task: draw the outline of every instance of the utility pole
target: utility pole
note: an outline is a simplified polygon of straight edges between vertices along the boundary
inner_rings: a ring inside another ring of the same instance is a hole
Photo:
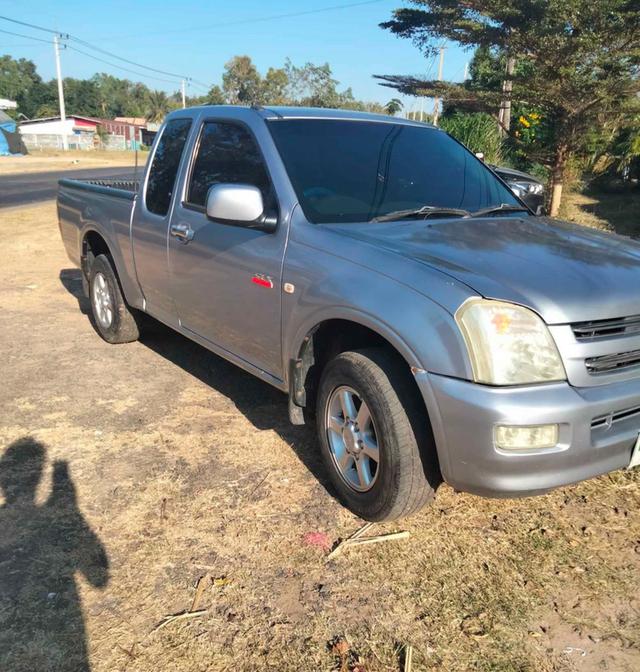
[[[444,55],[444,51],[445,47],[441,46],[439,50],[439,58],[438,77],[438,81],[442,81],[443,71]],[[438,125],[439,111],[440,100],[439,97],[435,97],[434,102],[433,123],[436,127]]]
[[[58,89],[59,107],[62,127],[63,131],[62,138],[64,151],[68,151],[68,138],[66,132],[66,117],[64,97],[62,77],[61,73],[59,35],[54,35],[53,41],[54,47],[55,58]]]
[[[186,83],[185,79],[182,79],[181,82],[182,103],[183,110],[185,107],[186,109],[186,93],[185,89],[186,87]]]
[[[513,75],[515,68],[515,57],[508,56],[506,66],[506,72],[502,87],[503,97],[499,114],[500,132],[503,137],[508,133],[510,127],[511,117],[511,96],[513,85]]]
[[[469,62],[466,62],[464,68],[464,74],[463,81],[466,81],[469,77]]]

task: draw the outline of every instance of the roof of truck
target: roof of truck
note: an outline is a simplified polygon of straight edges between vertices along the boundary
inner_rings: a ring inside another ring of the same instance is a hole
[[[311,119],[315,118],[332,119],[351,119],[377,121],[383,121],[397,123],[404,123],[413,125],[432,126],[421,122],[383,114],[351,110],[322,108],[300,107],[274,106],[255,107],[255,109],[279,118],[285,118],[294,119],[298,118]]]
[[[359,111],[323,108],[276,106],[254,106],[250,108],[246,106],[218,105],[205,105],[186,109],[187,113],[191,110],[196,111],[205,111],[213,115],[223,113],[245,113],[249,110],[253,110],[264,118],[272,120],[281,119],[331,119],[372,121],[435,128],[433,125],[421,122],[388,115]],[[175,110],[170,116],[179,116],[185,110]]]

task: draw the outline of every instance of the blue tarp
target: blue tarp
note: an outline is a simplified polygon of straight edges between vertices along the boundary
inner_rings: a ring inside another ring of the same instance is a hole
[[[16,122],[5,113],[0,110],[0,156],[14,154],[20,154],[25,153],[25,149],[16,126]]]
[[[6,155],[10,154],[7,138],[5,133],[14,133],[16,130],[16,126],[15,122],[4,122],[0,121],[0,155]]]

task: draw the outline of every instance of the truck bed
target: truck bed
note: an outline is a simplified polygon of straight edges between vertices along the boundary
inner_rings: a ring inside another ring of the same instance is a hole
[[[59,226],[63,243],[70,259],[77,266],[81,266],[84,236],[97,234],[103,238],[108,247],[126,293],[136,301],[139,293],[139,289],[133,279],[135,274],[130,237],[131,219],[137,196],[139,180],[124,178],[84,180],[60,178],[57,201]]]

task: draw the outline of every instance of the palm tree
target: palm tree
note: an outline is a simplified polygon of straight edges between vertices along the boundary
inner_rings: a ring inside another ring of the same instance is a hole
[[[146,103],[146,112],[145,116],[148,122],[162,122],[167,113],[170,111],[171,107],[169,99],[166,93],[158,90],[154,90],[149,92]]]
[[[397,98],[393,98],[384,107],[386,114],[393,116],[399,112],[403,109],[403,104],[401,100]]]

